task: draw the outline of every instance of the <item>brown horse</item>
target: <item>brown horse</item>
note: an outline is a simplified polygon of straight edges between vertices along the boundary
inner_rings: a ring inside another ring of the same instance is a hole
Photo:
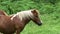
[[[38,11],[33,9],[34,10],[30,10],[19,12],[13,16],[12,15],[11,19],[15,24],[16,34],[20,34],[20,33],[24,28],[27,23],[28,25],[28,23],[31,19],[33,21],[40,26],[41,24],[42,26],[42,24],[39,18],[39,12]]]
[[[42,24],[39,18],[39,14],[37,10],[28,10],[26,11],[19,12],[16,14],[12,15],[12,17],[3,15],[0,15],[0,32],[4,33],[5,34],[14,34],[12,33],[16,32],[16,34],[20,34],[20,33],[24,28],[27,23],[28,25],[28,23],[31,19],[33,21],[40,26],[41,24],[42,26]]]
[[[0,11],[0,15],[4,15],[7,16],[7,13],[5,11],[1,10]]]

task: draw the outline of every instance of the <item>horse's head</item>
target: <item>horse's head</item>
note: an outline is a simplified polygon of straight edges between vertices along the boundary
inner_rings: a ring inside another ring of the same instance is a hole
[[[31,11],[33,15],[33,17],[31,18],[36,24],[41,25],[42,25],[42,23],[39,17],[39,14],[37,10],[33,10]]]

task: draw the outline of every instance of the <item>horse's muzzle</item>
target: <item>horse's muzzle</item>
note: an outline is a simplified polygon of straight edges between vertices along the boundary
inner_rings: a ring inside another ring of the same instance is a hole
[[[42,24],[43,23],[39,23],[38,26],[41,26]]]

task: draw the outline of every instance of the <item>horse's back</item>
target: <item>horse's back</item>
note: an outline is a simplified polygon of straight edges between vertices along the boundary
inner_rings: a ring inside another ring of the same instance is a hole
[[[6,12],[2,10],[0,10],[0,15],[4,15],[7,16]]]

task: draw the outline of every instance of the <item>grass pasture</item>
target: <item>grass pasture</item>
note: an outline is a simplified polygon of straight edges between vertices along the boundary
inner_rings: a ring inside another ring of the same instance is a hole
[[[32,21],[31,21],[26,25],[24,29],[21,33],[22,34],[60,34],[60,0],[0,0],[0,10],[4,10],[6,13],[10,15],[10,14],[14,14],[20,11],[25,10],[34,9],[38,9],[39,10],[41,15],[40,14],[40,19],[41,19],[43,24],[40,26],[39,26]]]

